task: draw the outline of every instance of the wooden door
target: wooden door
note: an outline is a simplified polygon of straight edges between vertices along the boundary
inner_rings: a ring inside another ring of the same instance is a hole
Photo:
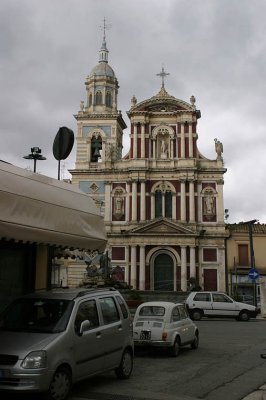
[[[216,291],[217,289],[217,270],[215,269],[204,269],[203,273],[204,281],[204,290],[207,291]]]

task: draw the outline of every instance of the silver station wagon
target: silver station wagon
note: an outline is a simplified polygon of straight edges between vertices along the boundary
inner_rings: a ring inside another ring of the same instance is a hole
[[[124,299],[118,291],[110,289],[79,289],[73,290],[64,289],[46,292],[42,291],[19,298],[9,305],[5,311],[0,315],[0,390],[6,390],[16,392],[46,392],[46,398],[54,400],[63,400],[67,398],[70,390],[71,384],[87,377],[110,370],[114,370],[118,378],[126,379],[130,377],[133,365],[133,349],[132,326],[130,314]]]
[[[137,309],[134,317],[133,326],[133,334],[134,344],[136,348],[139,346],[152,346],[156,347],[167,348],[172,356],[176,357],[179,353],[181,347],[183,346],[190,345],[192,349],[197,349],[199,342],[199,332],[197,327],[189,317],[184,304],[180,304],[169,302],[157,301],[142,303]]]

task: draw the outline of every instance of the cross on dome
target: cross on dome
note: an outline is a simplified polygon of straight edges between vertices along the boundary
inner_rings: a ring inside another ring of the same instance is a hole
[[[100,29],[103,30],[103,40],[105,43],[106,39],[106,30],[109,30],[111,28],[111,24],[106,24],[106,19],[104,16],[103,26],[100,26]]]
[[[170,73],[166,73],[163,66],[162,67],[162,71],[160,73],[156,74],[156,75],[161,77],[162,79],[162,88],[164,88],[164,78],[168,75],[170,75]]]
[[[106,24],[106,20],[104,16],[104,21],[103,26],[100,26],[100,29],[103,30],[103,40],[99,55],[99,62],[109,63],[108,62],[108,51],[106,45],[106,30],[111,28],[111,27],[110,23],[109,25]]]

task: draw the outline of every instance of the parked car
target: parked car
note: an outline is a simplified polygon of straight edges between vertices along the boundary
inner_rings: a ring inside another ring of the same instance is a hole
[[[254,297],[253,295],[245,294],[237,294],[234,297],[235,300],[238,301],[248,304],[254,305],[255,302]],[[260,299],[259,295],[256,299],[258,309],[259,308],[260,308]]]
[[[114,370],[118,378],[126,379],[130,377],[133,365],[133,351],[132,324],[130,314],[126,304],[120,293],[113,289],[79,289],[73,290],[65,289],[46,292],[40,292],[24,296],[12,302],[0,316],[0,389],[18,392],[47,392],[47,398],[55,400],[64,400],[68,396],[72,383],[105,371]]]
[[[180,348],[182,346],[190,345],[192,349],[197,349],[199,344],[199,332],[197,327],[189,317],[184,304],[178,304],[170,302],[157,301],[143,303],[137,308],[133,322],[133,337],[135,347],[142,346],[150,346],[170,349],[169,350],[170,354],[175,357],[179,354]]]
[[[226,294],[221,292],[203,291],[198,292],[191,292],[188,296],[185,301],[190,317],[194,320],[200,320],[203,316],[210,317],[233,317],[241,321],[248,321],[251,317],[255,318],[260,310],[252,305],[235,301],[235,300]]]

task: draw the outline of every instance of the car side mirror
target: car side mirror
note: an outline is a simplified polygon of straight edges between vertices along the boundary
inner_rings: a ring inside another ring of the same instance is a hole
[[[79,335],[81,336],[84,332],[88,331],[91,327],[91,322],[89,320],[86,320],[82,321],[82,322],[80,326]]]

